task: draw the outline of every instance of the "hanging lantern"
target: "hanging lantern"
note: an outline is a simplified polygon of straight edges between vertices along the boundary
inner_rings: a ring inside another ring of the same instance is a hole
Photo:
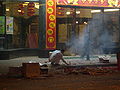
[[[27,15],[29,16],[33,16],[35,12],[35,4],[33,2],[29,2],[28,4],[27,11]]]
[[[19,5],[18,13],[21,15],[23,15],[25,13],[24,10],[24,6],[21,2]]]
[[[28,5],[28,7],[35,7],[35,6],[34,2],[29,2]]]
[[[19,8],[24,8],[24,6],[21,2],[19,5]]]

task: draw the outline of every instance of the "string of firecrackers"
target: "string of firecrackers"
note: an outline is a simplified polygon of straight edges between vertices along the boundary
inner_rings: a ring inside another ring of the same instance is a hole
[[[46,0],[46,48],[49,49],[55,49],[56,47],[56,30],[55,32],[56,28],[56,4],[55,0]]]
[[[70,5],[83,6],[96,6],[99,7],[97,6],[102,7],[120,7],[120,0],[57,0],[57,5]]]

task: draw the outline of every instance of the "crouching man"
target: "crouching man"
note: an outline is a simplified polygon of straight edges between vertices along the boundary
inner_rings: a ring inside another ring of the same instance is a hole
[[[66,65],[70,65],[63,59],[63,55],[60,50],[55,50],[55,52],[54,50],[50,56],[49,61],[49,63],[50,61],[52,65],[59,65],[61,59]]]

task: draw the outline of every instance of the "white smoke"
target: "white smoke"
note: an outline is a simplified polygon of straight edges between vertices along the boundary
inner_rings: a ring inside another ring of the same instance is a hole
[[[70,48],[71,52],[78,54],[82,56],[83,54],[83,56],[87,54],[91,55],[94,54],[103,54],[105,53],[104,49],[107,48],[113,48],[113,45],[115,48],[115,43],[113,43],[113,32],[114,30],[112,29],[116,29],[117,31],[118,27],[117,29],[117,24],[114,23],[113,25],[113,22],[110,16],[107,15],[109,14],[97,14],[93,16],[92,20],[89,21],[85,28],[82,36],[78,37],[76,37],[72,38],[68,44]],[[111,51],[110,51],[107,53],[111,53]]]

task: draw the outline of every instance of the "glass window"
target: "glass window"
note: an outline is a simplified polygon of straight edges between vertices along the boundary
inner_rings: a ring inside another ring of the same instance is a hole
[[[106,53],[107,48],[115,48],[118,47],[118,44],[120,40],[119,33],[119,9],[91,9],[79,8],[57,7],[57,28],[58,32],[57,33],[58,36],[57,43],[60,48],[61,43],[65,45],[68,49],[69,46],[71,50],[75,53],[80,55],[89,54],[102,54]],[[113,52],[109,49],[107,53],[111,53]]]
[[[38,30],[39,8],[39,2],[25,2],[21,1],[23,2],[18,1],[10,2],[11,1],[3,3],[6,5],[6,28],[7,44],[7,48],[38,48]]]

